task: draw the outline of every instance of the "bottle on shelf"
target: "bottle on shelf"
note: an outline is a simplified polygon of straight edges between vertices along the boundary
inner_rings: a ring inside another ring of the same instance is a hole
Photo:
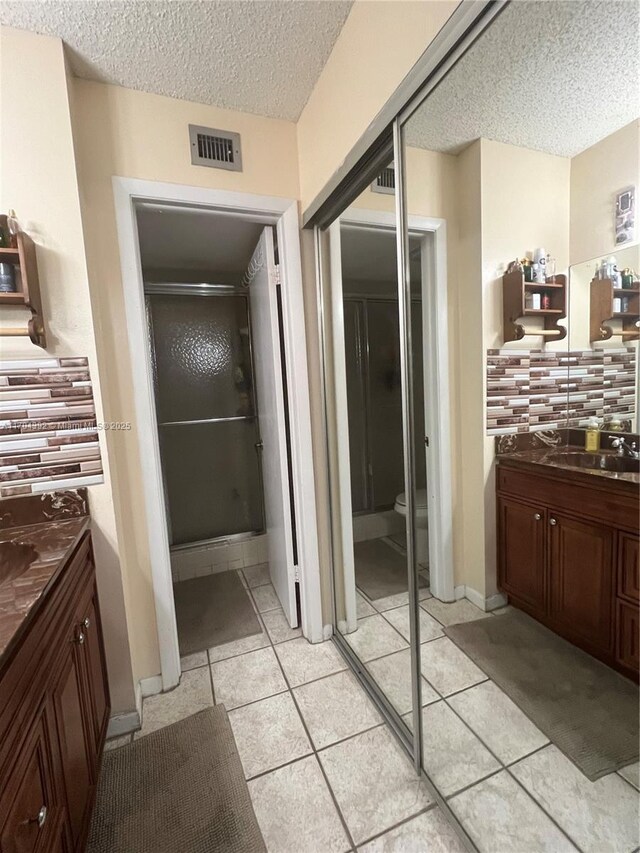
[[[588,419],[585,434],[585,451],[595,453],[599,451],[600,447],[600,431],[598,417],[593,416]]]

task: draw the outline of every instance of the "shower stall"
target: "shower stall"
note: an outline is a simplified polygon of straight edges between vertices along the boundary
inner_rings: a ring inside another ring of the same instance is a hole
[[[145,284],[145,296],[155,389],[157,420],[171,546],[176,547],[210,543],[221,538],[262,533],[266,527],[262,477],[261,442],[254,377],[249,299],[247,289],[217,284],[163,284]]]

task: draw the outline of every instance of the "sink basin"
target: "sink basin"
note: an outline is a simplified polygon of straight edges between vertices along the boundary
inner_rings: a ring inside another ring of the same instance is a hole
[[[568,452],[555,454],[553,459],[562,464],[585,469],[606,471],[617,473],[640,473],[640,460],[615,454],[607,453]]]
[[[33,545],[12,541],[0,542],[0,585],[13,580],[22,574],[38,557],[38,553]]]

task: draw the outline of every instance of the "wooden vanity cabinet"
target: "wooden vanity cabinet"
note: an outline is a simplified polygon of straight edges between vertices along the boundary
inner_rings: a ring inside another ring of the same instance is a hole
[[[76,853],[84,849],[95,796],[100,761],[110,711],[103,643],[90,536],[86,533],[39,608],[37,615],[26,630],[13,654],[0,673],[0,825],[0,852],[5,853]]]
[[[617,483],[605,480],[590,484],[584,480],[567,479],[559,472],[547,477],[535,471],[500,461],[497,468],[498,552],[498,584],[510,602],[570,641],[632,678],[638,681],[640,620],[638,610],[640,581],[638,523],[638,492],[628,488],[616,489]]]

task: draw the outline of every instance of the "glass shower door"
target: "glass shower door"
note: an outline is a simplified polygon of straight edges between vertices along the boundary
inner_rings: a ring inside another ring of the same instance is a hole
[[[205,290],[206,295],[194,295],[183,285],[176,285],[172,292],[159,292],[163,286],[149,287],[146,297],[154,372],[160,448],[172,545],[184,545],[241,533],[260,532],[264,529],[263,496],[259,450],[260,441],[254,392],[248,305],[246,296],[212,287]]]

